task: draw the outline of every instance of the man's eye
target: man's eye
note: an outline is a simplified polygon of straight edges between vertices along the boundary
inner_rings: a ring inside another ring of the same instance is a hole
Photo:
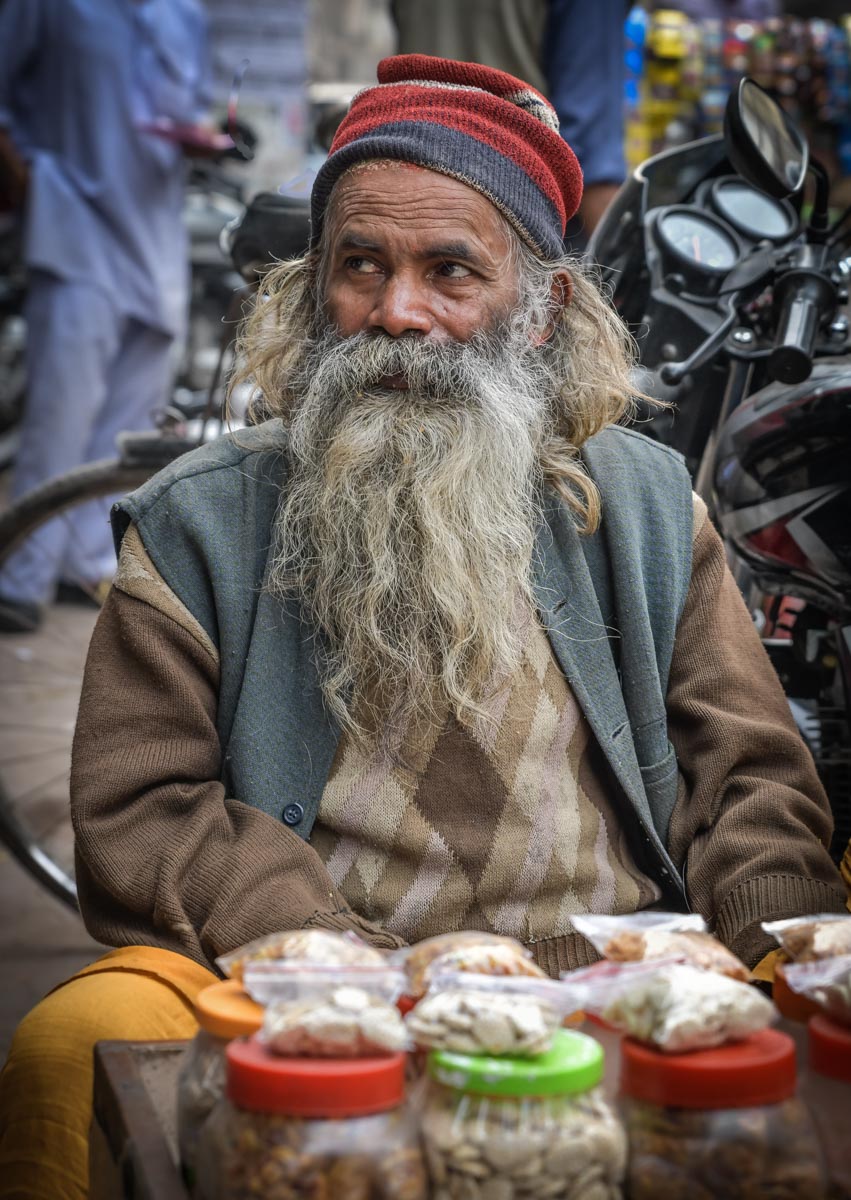
[[[376,273],[379,269],[373,261],[363,257],[357,256],[353,256],[346,259],[345,265],[349,269],[358,274],[369,274]]]
[[[457,262],[444,262],[438,267],[438,272],[446,278],[459,279],[464,278],[472,274],[471,270],[462,264]]]

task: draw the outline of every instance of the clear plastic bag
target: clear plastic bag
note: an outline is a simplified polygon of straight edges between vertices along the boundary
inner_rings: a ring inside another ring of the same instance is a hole
[[[545,973],[535,965],[528,950],[518,941],[510,937],[473,931],[463,931],[428,938],[391,956],[391,961],[404,967],[408,980],[406,991],[409,996],[419,998],[428,990],[431,976],[435,970],[456,971],[498,975],[522,975],[546,979]]]
[[[827,1016],[845,1025],[851,1025],[851,954],[813,961],[803,961],[787,964],[783,972],[787,984],[792,991],[805,996],[819,1006]]]
[[[433,976],[429,990],[417,1006],[406,1016],[406,1027],[417,1046],[460,1053],[496,1056],[528,1057],[542,1054],[550,1048],[555,1033],[567,1015],[575,1011],[572,990],[555,981],[518,977],[480,975],[462,972],[441,971]]]
[[[752,977],[750,971],[735,955],[707,930],[705,922],[699,914],[689,914],[644,911],[620,916],[581,914],[571,918],[574,928],[588,940],[606,960],[617,962],[635,962],[674,957],[695,967],[716,972],[742,982],[749,982]]]
[[[242,979],[245,965],[250,962],[293,960],[321,965],[384,965],[387,959],[381,952],[371,947],[353,932],[337,932],[319,929],[282,931],[258,938],[216,959],[216,964],[225,975],[238,980]]]
[[[259,1038],[276,1054],[293,1057],[341,1058],[367,1057],[404,1051],[410,1046],[405,1027],[395,1003],[404,986],[404,975],[401,970],[385,966],[317,966],[294,962],[250,962],[245,966],[244,987],[253,999],[267,1007]]]
[[[521,943],[510,937],[470,932],[438,936],[399,952],[394,960],[404,965],[408,979],[407,994],[418,999],[428,990],[432,979],[437,973],[458,972],[497,976],[516,976],[546,980],[546,975],[534,962],[530,953]]]
[[[708,1048],[743,1039],[769,1026],[777,1016],[774,1005],[753,986],[676,961],[599,965],[569,973],[561,978],[578,990],[575,994],[585,1011],[625,1034],[670,1054]]]
[[[796,962],[805,963],[840,956],[851,955],[851,914],[825,913],[762,923],[763,930],[773,936],[787,955]]]

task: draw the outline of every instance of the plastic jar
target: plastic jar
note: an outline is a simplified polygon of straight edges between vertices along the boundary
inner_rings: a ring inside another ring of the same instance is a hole
[[[497,1058],[433,1051],[428,1060],[429,1083],[422,1114],[422,1129],[431,1177],[438,1196],[460,1200],[510,1200],[534,1197],[613,1200],[620,1197],[625,1164],[626,1142],[622,1127],[598,1088],[604,1071],[602,1047],[593,1039],[579,1031],[559,1030],[551,1050],[534,1058]]]
[[[199,993],[195,1003],[195,1011],[200,1030],[189,1046],[179,1074],[177,1088],[177,1111],[178,1143],[182,1173],[191,1192],[194,1188],[197,1147],[200,1130],[224,1093],[226,1077],[225,1050],[231,1039],[255,1034],[262,1026],[264,1009],[249,997],[239,982],[230,980],[211,985]]]
[[[615,1103],[618,1094],[620,1071],[620,1046],[623,1038],[622,1034],[600,1018],[588,1014],[584,1020],[580,1029],[602,1045],[604,1056],[604,1072],[601,1084],[603,1094],[608,1101]]]
[[[227,1085],[225,1094],[202,1129],[198,1159],[198,1195],[203,1200],[387,1200],[427,1200],[428,1183],[416,1125],[404,1100],[405,1055],[342,1060],[275,1057],[256,1039],[231,1043],[227,1049]]]
[[[851,1030],[820,1014],[809,1021],[809,1070],[804,1094],[816,1123],[827,1163],[831,1200],[851,1200]]]
[[[789,1035],[795,1043],[798,1078],[802,1082],[808,1068],[808,1044],[807,1021],[820,1011],[817,1005],[806,997],[790,989],[786,980],[783,963],[776,966],[772,992],[772,999],[780,1014],[780,1019],[775,1028]]]
[[[812,1121],[802,1101],[796,1097],[795,1047],[788,1035],[767,1029],[737,1044],[670,1056],[626,1038],[622,1044],[621,1071],[621,1102],[629,1140],[628,1193],[632,1200],[671,1200],[679,1198],[718,1200],[825,1200],[825,1181],[822,1158]]]

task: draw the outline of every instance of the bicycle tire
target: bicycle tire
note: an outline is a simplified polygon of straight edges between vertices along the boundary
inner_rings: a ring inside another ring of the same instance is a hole
[[[0,841],[33,878],[64,904],[77,910],[68,786],[71,741],[87,645],[97,612],[78,605],[48,608],[43,627],[33,634],[4,635],[0,640],[3,669],[0,679]],[[85,504],[128,493],[150,478],[160,464],[127,463],[117,458],[83,465],[34,489],[0,515],[0,566],[27,541],[36,546],[40,529]],[[19,753],[22,735],[34,749]],[[33,785],[33,775],[41,772],[41,781]]]

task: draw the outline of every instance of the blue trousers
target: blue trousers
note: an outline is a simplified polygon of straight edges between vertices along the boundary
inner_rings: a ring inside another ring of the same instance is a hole
[[[11,488],[13,501],[34,487],[80,464],[114,456],[119,431],[151,429],[153,411],[164,405],[170,389],[172,336],[121,314],[101,290],[38,271],[32,273],[26,304],[28,389],[21,431],[21,442]],[[38,535],[10,557],[0,574],[0,594],[14,600],[48,602],[59,578],[86,585],[111,576],[115,564],[106,502],[96,502],[75,509],[41,529]]]

